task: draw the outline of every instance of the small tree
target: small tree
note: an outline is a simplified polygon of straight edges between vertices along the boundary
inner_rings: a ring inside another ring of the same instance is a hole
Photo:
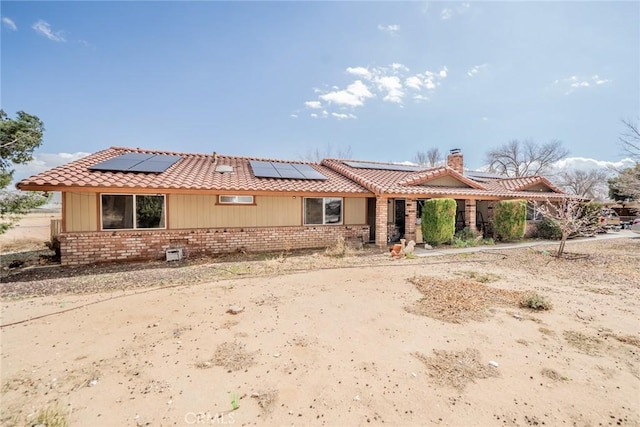
[[[443,198],[445,199],[431,199],[426,201],[422,210],[421,225],[424,240],[431,245],[436,245],[452,241],[455,231],[455,219],[457,203],[454,199]]]
[[[493,226],[496,233],[500,240],[507,241],[519,239],[525,235],[526,223],[527,203],[523,200],[510,200],[508,201],[501,201],[497,203],[494,209],[494,215]]]
[[[579,233],[590,233],[594,232],[599,223],[599,218],[601,205],[594,203],[587,203],[579,199],[568,197],[557,203],[550,203],[538,204],[537,207],[544,217],[556,223],[561,233],[560,244],[558,249],[557,256],[561,257],[564,251],[567,238],[572,235]]]
[[[41,145],[44,129],[44,123],[37,117],[19,110],[16,119],[9,118],[5,112],[0,109],[0,235],[9,229],[19,218],[30,210],[46,203],[50,199],[42,193],[20,194],[19,192],[6,190],[13,178],[12,164],[24,164],[33,159],[33,151]]]

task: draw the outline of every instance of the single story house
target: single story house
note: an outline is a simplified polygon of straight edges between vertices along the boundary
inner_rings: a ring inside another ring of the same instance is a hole
[[[111,261],[164,258],[167,250],[179,249],[185,257],[239,251],[259,252],[331,246],[340,237],[374,243],[381,248],[401,237],[421,241],[419,221],[423,201],[432,198],[452,197],[458,201],[457,228],[470,227],[490,234],[493,204],[503,199],[557,200],[565,194],[541,176],[511,179],[489,174],[464,171],[462,154],[454,150],[449,155],[445,166],[430,168],[402,164],[332,159],[324,159],[320,163],[206,154],[181,153],[116,147],[112,147],[81,159],[22,180],[16,185],[18,189],[30,191],[60,191],[62,196],[62,224],[59,236],[63,265]]]

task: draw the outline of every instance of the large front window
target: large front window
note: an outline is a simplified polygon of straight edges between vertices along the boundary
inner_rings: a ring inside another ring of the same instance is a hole
[[[101,218],[103,230],[122,229],[142,229],[165,228],[165,195],[119,195],[101,194]]]
[[[304,198],[304,225],[342,224],[342,198]]]

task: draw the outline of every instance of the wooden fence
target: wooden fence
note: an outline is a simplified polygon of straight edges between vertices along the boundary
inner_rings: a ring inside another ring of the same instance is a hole
[[[62,224],[62,220],[60,219],[51,219],[50,230],[50,236],[52,240],[58,236],[61,232]]]

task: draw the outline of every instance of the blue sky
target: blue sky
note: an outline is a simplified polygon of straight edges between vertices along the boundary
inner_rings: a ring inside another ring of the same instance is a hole
[[[468,168],[482,167],[487,150],[513,139],[561,140],[572,156],[615,162],[623,157],[617,143],[622,119],[640,117],[640,3],[634,2],[151,2],[2,2],[1,107],[12,116],[20,109],[41,117],[47,129],[42,147],[38,150],[39,168],[71,159],[79,152],[92,152],[111,146],[122,146],[293,159],[330,145],[335,153],[351,148],[352,158],[385,161],[410,161],[417,151],[437,146],[444,154],[451,148],[461,148]]]

